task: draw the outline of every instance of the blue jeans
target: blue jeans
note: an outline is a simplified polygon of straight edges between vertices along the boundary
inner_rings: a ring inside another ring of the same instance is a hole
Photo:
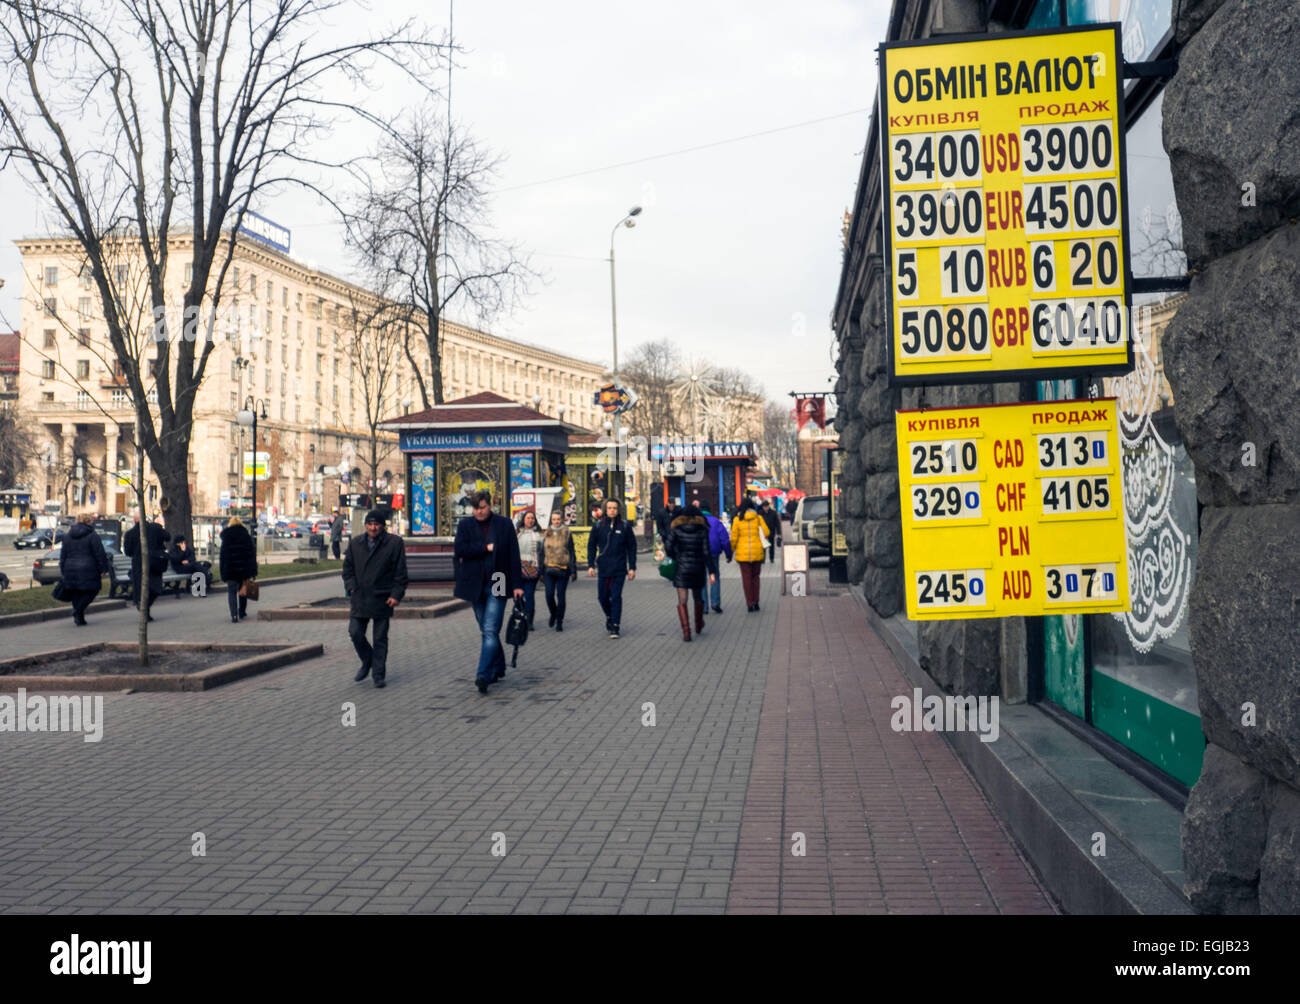
[[[707,583],[699,588],[698,594],[698,598],[702,604],[706,607],[706,614],[711,601],[713,607],[720,607],[720,573],[712,583]]]
[[[531,626],[535,612],[535,594],[540,578],[529,579],[525,577],[522,579],[521,584],[523,591],[523,599],[527,615]]]
[[[503,622],[505,606],[505,598],[488,594],[473,605],[473,611],[481,632],[481,648],[476,678],[490,683],[494,680],[498,670],[504,671],[505,667],[504,651],[501,643],[500,634]]]
[[[602,577],[598,579],[598,601],[607,618],[614,625],[621,624],[622,594],[623,588],[626,581],[626,573],[622,573],[614,577]]]

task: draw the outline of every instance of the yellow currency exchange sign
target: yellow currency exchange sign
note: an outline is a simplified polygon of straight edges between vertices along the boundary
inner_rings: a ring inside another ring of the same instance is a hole
[[[1129,600],[1123,499],[1115,398],[1093,400],[898,411],[896,418],[907,610],[911,619],[999,617],[1128,610]]]
[[[1014,33],[963,41],[889,43],[881,46],[880,120],[884,125],[882,159],[889,372],[893,384],[947,383],[1127,372],[1133,363],[1129,328],[1130,276],[1119,25]]]

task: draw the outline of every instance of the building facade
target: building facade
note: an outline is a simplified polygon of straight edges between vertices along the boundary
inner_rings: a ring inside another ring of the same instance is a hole
[[[1122,4],[1107,0],[895,0],[889,24],[890,41],[1118,21],[1126,62],[1179,59],[1173,77],[1147,76],[1126,81],[1124,110],[1134,299],[1135,370],[1123,377],[927,388],[929,407],[1114,396],[1119,405],[1132,609],[1113,614],[914,623],[920,664],[944,691],[1034,702],[1126,765],[1182,810],[1185,892],[1195,908],[1209,912],[1293,912],[1300,907],[1294,860],[1300,843],[1300,651],[1288,604],[1298,585],[1293,557],[1300,533],[1292,406],[1300,381],[1292,344],[1300,242],[1291,226],[1300,197],[1300,173],[1281,151],[1295,137],[1292,111],[1300,104],[1300,63],[1278,70],[1268,54],[1300,40],[1300,21],[1293,7],[1264,8],[1242,0]],[[889,387],[887,371],[879,122],[872,121],[849,227],[833,322],[840,349],[837,430],[845,450],[843,473],[849,575],[881,618],[896,618],[905,607],[894,412],[920,406],[922,391]],[[1268,722],[1249,713],[1268,704]]]
[[[308,265],[253,238],[241,234],[227,281],[194,414],[189,460],[190,488],[195,514],[218,514],[224,500],[245,498],[250,489],[243,456],[252,450],[251,433],[235,417],[250,397],[260,412],[258,453],[266,453],[266,472],[258,476],[258,505],[279,514],[302,515],[337,505],[340,493],[402,490],[402,465],[395,436],[370,422],[423,407],[413,369],[401,350],[387,344],[381,376],[372,352],[358,351],[359,321],[377,308],[376,298],[363,288]],[[110,346],[98,296],[76,242],[58,237],[17,241],[22,255],[23,354],[17,382],[18,405],[39,424],[45,451],[32,475],[35,498],[52,509],[96,508],[113,514],[129,508],[127,473],[136,467],[134,415],[123,371]],[[607,370],[599,364],[444,321],[441,326],[444,393],[448,399],[490,390],[548,410],[584,427],[598,428],[600,419],[592,398]],[[177,235],[170,253],[176,275],[168,277],[169,300],[179,304],[188,279],[189,237]],[[115,286],[128,288],[140,262],[125,254]],[[428,374],[428,353],[420,332],[409,339],[416,363]],[[156,478],[146,471],[147,495],[155,502],[160,491]],[[151,372],[144,378],[151,403],[158,403]],[[148,345],[140,354],[152,369],[156,351]]]

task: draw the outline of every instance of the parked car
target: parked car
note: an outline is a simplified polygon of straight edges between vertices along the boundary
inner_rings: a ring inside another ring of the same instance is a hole
[[[62,533],[61,529],[56,535],[56,531],[52,529],[39,529],[18,538],[14,541],[14,549],[49,549],[62,539]]]
[[[33,562],[32,575],[33,580],[39,584],[46,585],[58,582],[61,577],[60,563],[61,543],[53,548],[47,555],[37,559]],[[116,540],[109,540],[106,534],[100,534],[105,550],[110,561],[121,552]]]
[[[809,557],[829,556],[831,552],[830,547],[830,529],[829,496],[807,496],[800,502],[796,517],[799,524],[798,539],[809,544]]]

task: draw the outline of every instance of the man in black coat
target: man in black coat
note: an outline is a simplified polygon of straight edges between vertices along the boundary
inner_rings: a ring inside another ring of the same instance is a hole
[[[147,542],[150,559],[146,611],[149,620],[153,620],[150,612],[154,601],[162,592],[162,574],[168,567],[167,544],[171,535],[159,524],[151,521],[146,524]],[[134,526],[123,536],[123,553],[132,559],[133,602],[138,609],[142,592],[142,559],[140,537],[140,513],[138,508],[133,510]]]
[[[659,511],[656,516],[656,525],[661,541],[666,542],[672,522],[680,513],[680,507],[674,499],[669,499],[665,504],[664,508]]]
[[[330,529],[330,539],[334,558],[338,559],[340,555],[341,540],[344,527],[344,517],[336,507],[333,512],[333,519]]]
[[[455,596],[471,604],[481,632],[481,644],[475,684],[481,694],[486,694],[489,685],[505,676],[505,660],[500,633],[505,614],[505,599],[511,593],[517,601],[523,597],[523,578],[516,530],[509,518],[492,513],[490,492],[478,491],[471,496],[472,516],[463,517],[458,523],[454,546],[456,573]]]
[[[237,623],[247,616],[247,596],[240,593],[245,580],[256,579],[259,570],[254,539],[238,517],[232,517],[220,534],[219,573],[227,588],[229,612],[233,623]]]
[[[622,598],[623,582],[635,579],[636,557],[636,541],[632,528],[622,517],[622,505],[617,499],[609,499],[605,504],[605,514],[593,528],[588,540],[588,556],[589,576],[598,578],[598,601],[606,616],[606,628],[610,638],[620,638]]]
[[[359,683],[373,671],[374,687],[385,687],[388,634],[393,610],[403,598],[408,581],[404,544],[400,537],[386,532],[387,512],[375,509],[366,514],[365,534],[352,538],[347,549],[342,572],[344,585],[351,602],[349,634],[362,664],[354,678]],[[373,645],[366,640],[366,627],[373,620]]]
[[[75,626],[86,626],[85,610],[100,591],[102,575],[108,574],[111,566],[102,542],[93,529],[93,514],[85,514],[67,531],[62,543],[59,562],[62,586],[67,599],[72,605]]]

